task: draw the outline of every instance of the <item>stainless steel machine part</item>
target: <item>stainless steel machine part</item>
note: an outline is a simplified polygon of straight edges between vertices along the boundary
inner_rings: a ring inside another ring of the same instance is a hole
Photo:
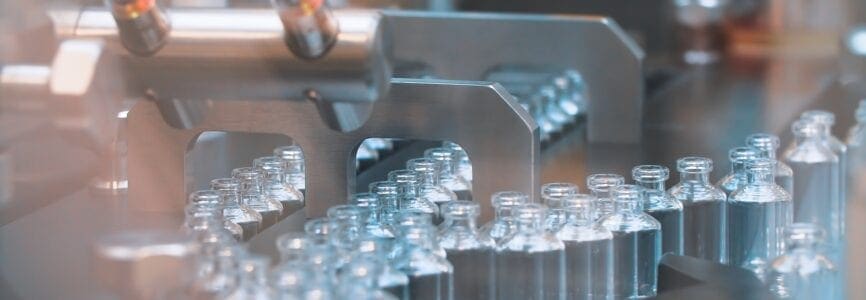
[[[56,32],[60,38],[88,38],[105,40],[108,51],[126,58],[121,66],[132,83],[126,93],[132,97],[150,96],[165,102],[180,98],[193,100],[309,98],[316,99],[321,107],[319,112],[332,128],[344,131],[351,131],[362,125],[369,115],[371,103],[387,94],[390,70],[387,41],[382,31],[381,16],[377,11],[338,11],[334,15],[341,28],[335,43],[325,56],[312,60],[299,59],[288,50],[283,39],[283,26],[274,9],[195,9],[169,8],[165,13],[171,25],[170,39],[158,52],[149,57],[137,57],[126,52],[119,39],[117,27],[109,11],[100,7],[89,7],[78,10],[54,10],[50,14],[54,22]]]
[[[641,66],[644,53],[613,20],[602,17],[465,13],[461,14],[447,13],[400,11],[384,11],[384,20],[393,42],[393,54],[395,63],[417,64],[429,68],[437,78],[468,80],[482,80],[488,72],[500,66],[517,65],[552,67],[578,70],[587,84],[590,96],[587,120],[588,141],[595,143],[636,143],[640,141],[643,96],[642,71]]]
[[[346,203],[348,191],[354,191],[355,174],[353,164],[356,148],[366,137],[448,140],[458,143],[473,157],[473,169],[479,174],[492,174],[473,181],[473,194],[482,200],[498,190],[518,190],[534,196],[538,184],[539,164],[539,135],[537,126],[531,118],[499,84],[434,80],[394,79],[389,96],[374,104],[370,119],[362,127],[348,133],[332,130],[315,117],[316,105],[308,100],[280,99],[250,101],[245,99],[216,101],[184,100],[173,101],[174,107],[151,101],[139,101],[128,114],[129,206],[136,210],[172,212],[182,210],[189,181],[184,177],[185,155],[202,132],[217,131],[284,134],[306,150],[306,209],[309,216],[322,216],[330,206]],[[493,216],[489,203],[482,201],[484,219]]]

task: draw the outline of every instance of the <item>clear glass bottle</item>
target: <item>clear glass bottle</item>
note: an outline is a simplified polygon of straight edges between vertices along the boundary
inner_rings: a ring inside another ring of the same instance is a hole
[[[437,205],[429,200],[421,197],[419,193],[420,177],[417,172],[409,170],[396,170],[388,173],[388,180],[400,185],[401,196],[399,206],[401,212],[408,211],[415,211],[431,215],[434,222],[438,224],[440,220]]]
[[[513,209],[518,206],[529,202],[527,194],[515,191],[502,191],[493,194],[491,197],[491,204],[495,213],[494,219],[490,221],[481,227],[480,232],[485,239],[488,237],[498,245],[505,239],[509,237],[516,231],[517,227],[516,221],[513,213]]]
[[[780,186],[776,184],[774,175],[776,160],[769,158],[759,158],[746,163],[748,184],[734,192],[728,199],[727,207],[728,221],[728,264],[754,271],[760,278],[764,278],[763,272],[769,260],[781,254],[784,248],[783,229],[791,224],[793,214],[791,196]]]
[[[593,218],[596,201],[594,196],[586,194],[576,194],[565,201],[566,221],[556,235],[564,244],[566,264],[566,281],[567,299],[607,299],[611,297],[611,291],[614,282],[613,273],[613,252],[612,233],[604,227],[600,226]]]
[[[428,214],[415,211],[402,211],[397,216],[397,233],[401,233],[404,229],[416,226],[432,226],[432,220],[430,215]],[[403,247],[408,244],[398,242],[393,248],[390,257],[394,258],[399,257],[405,253],[409,248]],[[431,251],[438,256],[445,258],[446,254],[445,250],[439,243],[434,243],[431,247]],[[399,234],[398,234],[398,236],[404,236]]]
[[[239,267],[240,272],[238,285],[232,291],[228,293],[225,299],[230,300],[269,300],[275,298],[275,293],[267,283],[267,273],[269,265],[269,259],[264,256],[249,254],[240,260]]]
[[[793,223],[785,230],[786,250],[784,254],[774,259],[768,266],[766,284],[770,292],[779,299],[842,299],[840,291],[836,290],[837,283],[840,279],[838,270],[830,260],[820,252],[825,234],[818,226],[808,223]]]
[[[377,279],[377,275],[382,272],[382,265],[374,260],[366,258],[355,258],[347,264],[339,275],[339,280],[340,284],[337,287],[337,299],[377,300],[392,299],[397,299],[396,297],[378,288]]]
[[[472,200],[472,189],[471,184],[462,177],[457,175],[456,172],[458,161],[457,155],[453,150],[443,147],[427,149],[424,153],[425,157],[438,161],[440,164],[440,171],[439,178],[440,184],[455,193],[460,200]]]
[[[839,157],[822,141],[826,127],[823,123],[804,120],[798,120],[792,124],[792,131],[796,142],[785,153],[784,157],[785,161],[795,171],[793,201],[793,221],[800,222],[813,223],[827,229],[829,245],[837,245],[841,240],[843,235],[841,222],[844,218],[840,217],[842,201],[839,195]]]
[[[396,229],[397,222],[396,218],[399,213],[400,191],[400,185],[394,182],[388,181],[379,181],[369,184],[369,191],[377,196],[381,205],[381,222]]]
[[[328,290],[336,284],[337,260],[338,256],[336,251],[331,243],[330,235],[333,229],[331,221],[327,218],[315,218],[307,221],[304,225],[304,230],[306,238],[309,242],[306,248],[305,257],[314,273],[323,275],[320,284],[328,286]]]
[[[614,298],[642,298],[655,296],[657,291],[657,270],[662,251],[661,247],[662,235],[660,223],[649,215],[643,212],[642,206],[641,187],[634,185],[618,185],[613,192],[615,209],[613,213],[602,218],[599,223],[613,234],[613,261],[614,268],[613,273],[614,283],[613,292]]]
[[[757,149],[759,157],[764,158],[768,158],[776,160],[776,166],[774,171],[776,184],[784,188],[789,194],[793,194],[794,190],[794,173],[790,166],[777,159],[777,152],[780,145],[780,142],[778,137],[774,135],[765,133],[750,134],[746,139],[746,145]]]
[[[197,229],[210,227],[222,227],[235,241],[239,241],[243,239],[243,230],[240,226],[225,219],[224,213],[222,207],[222,198],[221,193],[213,190],[203,190],[194,192],[190,194],[188,203],[185,209],[185,218],[183,228],[187,233],[191,233]]]
[[[684,255],[690,256],[722,263],[726,263],[727,239],[727,225],[726,202],[727,198],[724,192],[710,183],[710,174],[713,169],[713,163],[711,159],[703,157],[687,157],[677,160],[677,168],[680,175],[680,182],[668,191],[683,204],[683,233]]]
[[[564,244],[554,235],[546,231],[543,224],[546,214],[546,209],[542,204],[527,203],[516,207],[513,212],[517,226],[515,233],[497,245],[495,267],[497,275],[496,279],[497,295],[498,299],[564,299],[566,291],[565,276],[565,259]]]
[[[625,180],[623,176],[616,174],[594,174],[587,177],[587,186],[592,195],[596,197],[597,204],[595,207],[595,219],[598,220],[607,215],[613,213],[614,209],[614,201],[612,193],[614,188],[625,183]]]
[[[820,110],[811,110],[803,113],[800,118],[814,122],[824,124],[824,129],[821,133],[821,139],[825,146],[831,150],[839,158],[837,181],[836,179],[838,204],[836,208],[838,219],[835,223],[839,225],[837,240],[832,240],[832,236],[830,243],[837,243],[841,241],[841,235],[845,234],[848,194],[848,170],[849,166],[848,149],[845,143],[844,143],[834,136],[831,131],[832,127],[835,123],[835,115],[829,112]]]
[[[657,165],[641,165],[632,168],[632,176],[637,185],[642,187],[643,210],[658,221],[661,225],[662,235],[662,253],[671,253],[682,256],[684,249],[683,239],[684,229],[683,203],[671,194],[665,190],[665,183],[669,177],[669,168]]]
[[[477,229],[476,220],[480,213],[480,206],[474,202],[461,200],[447,203],[442,206],[442,213],[444,220],[439,229],[439,245],[445,249],[447,258],[454,268],[454,294],[456,299],[495,299],[494,289],[495,285],[495,274],[494,264],[495,244],[491,238],[480,235]]]
[[[268,156],[255,159],[253,165],[263,176],[262,190],[265,195],[270,198],[279,201],[282,207],[282,212],[280,219],[286,218],[290,212],[295,211],[303,206],[304,202],[304,195],[292,185],[287,183],[285,171],[285,164],[282,159],[274,156]]]
[[[382,207],[377,195],[372,193],[356,193],[351,196],[349,203],[366,209],[367,218],[364,223],[364,230],[366,234],[385,239],[393,239],[395,236],[395,229],[390,224],[386,224],[381,218],[382,212]]]
[[[747,181],[746,170],[745,166],[748,161],[758,158],[758,153],[756,149],[752,147],[736,147],[729,150],[729,159],[731,163],[731,171],[716,184],[728,197],[736,190],[746,185]]]
[[[399,240],[404,250],[401,255],[395,258],[395,266],[409,277],[408,289],[409,299],[426,299],[449,300],[454,299],[453,280],[453,267],[445,258],[434,253],[437,244],[434,227],[430,225],[420,225],[401,226]]]
[[[548,211],[545,221],[545,226],[546,230],[553,233],[558,232],[561,227],[565,224],[566,218],[566,214],[564,204],[567,200],[573,197],[579,190],[575,184],[561,182],[559,183],[550,183],[542,185],[541,190],[541,194],[542,200],[547,207]]]
[[[292,145],[288,146],[282,146],[274,149],[273,154],[283,160],[285,165],[284,172],[285,170],[285,181],[301,192],[305,193],[305,160],[301,147],[296,145]]]
[[[463,178],[471,184],[473,177],[473,172],[472,165],[467,152],[458,144],[450,141],[443,141],[443,147],[448,148],[454,151],[457,155],[457,167],[456,171],[459,176]]]
[[[190,288],[192,299],[218,299],[225,296],[227,292],[234,290],[238,285],[238,267],[237,263],[247,252],[239,245],[222,245],[213,248],[214,251],[213,256],[214,264],[212,270],[203,276],[198,277],[192,284]]]
[[[327,209],[327,216],[331,226],[328,235],[330,242],[337,254],[337,258],[334,262],[336,265],[337,272],[340,272],[340,268],[350,261],[352,254],[357,247],[357,243],[364,233],[364,219],[367,218],[365,209],[352,205],[337,205]]]
[[[320,274],[314,274],[306,260],[305,253],[309,243],[304,232],[290,232],[279,236],[276,240],[276,247],[280,255],[280,261],[270,272],[269,276],[271,285],[279,299],[302,299],[308,289],[321,289],[316,284],[321,282],[316,280],[315,276]]]
[[[455,193],[441,185],[439,181],[439,164],[437,161],[427,158],[417,158],[407,161],[407,169],[418,172],[421,177],[421,180],[419,188],[419,193],[421,197],[434,203],[441,208],[441,204],[451,201],[457,200],[457,196]]]
[[[226,219],[242,227],[243,231],[243,240],[247,241],[261,230],[262,216],[258,212],[241,202],[239,193],[241,184],[237,179],[231,178],[221,178],[210,181],[211,188],[221,193],[224,215]]]
[[[241,201],[248,206],[262,215],[262,230],[276,224],[279,220],[283,210],[282,204],[278,200],[271,197],[263,192],[262,183],[262,174],[257,170],[251,167],[244,167],[240,168],[236,168],[232,170],[232,177],[237,179],[241,182],[240,191]]]
[[[375,260],[382,268],[377,280],[377,287],[399,299],[408,299],[408,284],[409,280],[407,275],[397,269],[393,260],[389,260],[388,254],[395,240],[389,240],[378,238],[371,236],[365,236],[359,240],[357,250],[354,256]]]

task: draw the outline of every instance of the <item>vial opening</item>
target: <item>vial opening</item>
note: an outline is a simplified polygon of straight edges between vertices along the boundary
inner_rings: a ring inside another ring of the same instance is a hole
[[[491,197],[491,204],[494,208],[507,207],[511,207],[526,203],[528,202],[528,195],[521,192],[513,191],[502,191],[494,193]]]
[[[342,221],[359,221],[363,220],[366,211],[362,208],[354,205],[338,205],[332,207],[328,209],[326,214],[329,219],[333,221],[337,220]]]
[[[395,182],[399,184],[402,183],[406,183],[410,184],[414,183],[418,183],[420,179],[418,173],[414,171],[408,170],[396,170],[388,173],[388,180]]]
[[[242,167],[233,169],[231,173],[233,178],[236,178],[242,181],[256,181],[261,180],[262,176],[259,171],[251,167]]]
[[[587,185],[590,189],[600,191],[606,191],[610,190],[614,187],[624,184],[625,180],[623,176],[616,174],[592,174],[587,179]]]
[[[669,177],[669,170],[667,167],[656,165],[640,165],[632,168],[632,175],[635,180],[641,182],[661,182],[666,181]]]
[[[253,167],[260,170],[266,171],[283,172],[284,168],[284,162],[281,158],[274,156],[263,156],[265,157],[260,157],[253,160]]]
[[[580,208],[589,207],[598,199],[594,196],[589,194],[574,194],[571,198],[565,200],[564,205],[566,209],[571,208]]]
[[[780,146],[780,141],[778,137],[774,135],[765,133],[759,133],[750,135],[746,139],[746,144],[759,150],[767,152],[768,151],[775,151]]]
[[[771,172],[775,169],[776,161],[768,158],[759,158],[757,159],[746,162],[746,167],[747,171],[756,172]]]
[[[744,162],[749,160],[753,160],[758,158],[758,154],[755,148],[748,147],[736,147],[729,150],[729,158],[731,162]]]
[[[240,181],[234,178],[217,178],[219,179],[214,179],[210,181],[210,185],[213,190],[222,191],[238,191],[240,187]]]
[[[220,204],[221,194],[216,191],[212,190],[201,190],[193,192],[189,196],[189,203],[205,203]]]
[[[614,188],[613,193],[614,198],[616,202],[640,202],[640,199],[642,188],[636,185],[627,184],[623,184],[618,186]]]
[[[377,195],[373,193],[357,193],[350,196],[349,203],[357,206],[362,207],[373,208],[380,207],[379,199]]]
[[[677,168],[679,172],[684,173],[704,173],[711,172],[713,168],[713,163],[711,159],[703,157],[685,157],[677,160]]]
[[[472,218],[477,217],[480,213],[480,207],[477,203],[469,201],[461,200],[455,201],[450,201],[443,204],[441,210],[442,214],[446,216],[453,217]]]
[[[546,209],[543,205],[535,203],[525,203],[514,208],[513,214],[516,219],[524,221],[535,221],[540,220],[544,218],[546,214]]]
[[[798,137],[818,137],[824,133],[826,129],[826,125],[819,123],[815,122],[811,122],[807,120],[798,120],[791,125],[791,129],[794,135]]]
[[[832,126],[835,122],[835,115],[827,111],[821,110],[812,110],[801,113],[801,119],[808,120],[813,122],[817,122],[823,124],[827,126]]]
[[[370,192],[375,194],[379,197],[386,196],[394,196],[399,195],[399,186],[397,183],[389,181],[377,181],[379,182],[374,182],[369,185]]]

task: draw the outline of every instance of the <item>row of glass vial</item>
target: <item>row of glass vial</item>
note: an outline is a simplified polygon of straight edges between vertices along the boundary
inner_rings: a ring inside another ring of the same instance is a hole
[[[247,241],[254,235],[288,216],[289,212],[303,206],[304,200],[303,190],[305,189],[304,160],[301,148],[297,146],[283,146],[275,149],[273,156],[260,157],[253,160],[253,166],[232,169],[232,178],[220,178],[210,181],[210,188],[221,196],[217,201],[197,202],[190,202],[186,209],[187,220],[194,219],[195,214],[205,206],[212,206],[217,209],[221,209],[225,221],[225,227],[239,240]],[[190,201],[195,201],[196,197],[191,197]]]

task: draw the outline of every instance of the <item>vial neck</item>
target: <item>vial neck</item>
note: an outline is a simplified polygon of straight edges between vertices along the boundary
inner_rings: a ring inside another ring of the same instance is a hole
[[[533,219],[529,220],[525,219],[517,219],[517,227],[518,231],[522,234],[529,235],[539,235],[545,230],[542,224],[542,220],[538,219]]]
[[[604,189],[598,188],[590,188],[590,193],[598,199],[608,199],[612,198],[612,196],[611,189],[605,188]]]
[[[646,190],[659,191],[664,191],[665,189],[664,185],[664,181],[653,181],[641,180],[637,180],[636,183],[641,187]]]
[[[445,230],[461,232],[472,233],[476,233],[476,219],[472,217],[466,216],[456,216],[446,215],[445,217],[444,226]]]
[[[594,220],[591,205],[586,207],[572,207],[565,210],[566,212],[567,224],[571,226],[582,227],[588,227],[592,225]]]
[[[642,208],[640,201],[634,200],[628,201],[614,201],[614,211],[618,214],[627,215],[638,214],[641,212]]]
[[[237,190],[224,190],[219,192],[223,193],[222,194],[222,200],[223,206],[236,206],[240,204],[240,196]]]
[[[732,174],[739,176],[745,176],[746,170],[746,166],[745,161],[732,161],[731,166]]]
[[[404,198],[416,198],[418,195],[418,187],[419,186],[414,183],[403,183],[402,186],[401,191],[403,195]]]
[[[432,185],[434,186],[439,184],[439,178],[436,174],[435,172],[426,171],[420,173],[421,177],[421,184],[426,186],[430,186]]]
[[[266,186],[273,188],[281,185],[287,181],[283,172],[275,170],[269,170],[264,173],[264,181]]]
[[[680,175],[681,179],[681,183],[688,184],[709,184],[709,172],[681,172]]]
[[[798,145],[802,145],[810,143],[819,142],[823,136],[823,134],[819,135],[807,135],[799,134],[795,136],[795,143]]]
[[[242,192],[243,191],[255,193],[261,193],[262,191],[262,184],[260,180],[254,179],[249,179],[242,181],[241,188]]]
[[[763,171],[755,171],[747,173],[747,179],[750,184],[759,185],[770,185],[774,184],[774,175],[772,171],[767,171],[761,170]]]
[[[762,148],[758,149],[760,153],[759,154],[761,157],[766,158],[773,159],[775,160],[777,156],[776,155],[776,148],[770,147],[764,147],[766,148]]]
[[[499,207],[495,209],[495,219],[500,220],[512,220],[513,218],[513,211],[511,207]]]
[[[447,161],[441,160],[440,163],[441,169],[440,167],[439,177],[440,179],[445,178],[450,178],[454,176],[455,171],[455,167],[453,163],[453,161]]]
[[[381,206],[380,210],[383,211],[395,210],[398,209],[398,205],[399,199],[396,195],[387,195],[381,194],[377,196],[379,196],[381,200]]]

